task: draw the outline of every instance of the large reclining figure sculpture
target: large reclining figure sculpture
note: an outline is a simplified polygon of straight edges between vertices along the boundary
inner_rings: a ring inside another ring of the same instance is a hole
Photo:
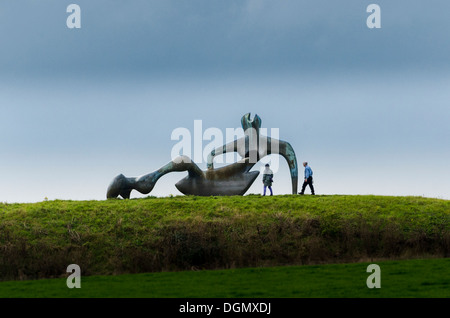
[[[175,184],[178,190],[184,194],[205,196],[218,195],[243,195],[259,175],[259,171],[250,171],[253,166],[262,158],[270,154],[279,154],[286,159],[290,170],[293,194],[297,194],[298,176],[298,170],[295,152],[288,142],[261,135],[260,136],[261,118],[256,114],[254,120],[250,120],[250,112],[242,117],[241,122],[244,133],[243,137],[213,150],[209,155],[207,161],[207,170],[203,171],[186,156],[180,156],[156,171],[139,177],[125,177],[122,173],[114,178],[107,189],[107,198],[115,198],[119,195],[123,198],[129,198],[132,190],[136,190],[144,194],[150,194],[158,179],[167,173],[177,171],[187,171],[189,175]],[[229,152],[236,152],[243,158],[235,163],[220,168],[214,169],[214,157]]]

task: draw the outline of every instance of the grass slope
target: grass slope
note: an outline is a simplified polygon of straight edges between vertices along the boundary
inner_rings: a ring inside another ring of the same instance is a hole
[[[419,297],[446,298],[450,297],[450,259],[440,259],[391,261],[376,262],[380,267],[381,288],[368,289],[366,282],[369,275],[366,271],[368,263],[298,266],[205,271],[193,271],[133,274],[114,276],[99,276],[81,277],[81,289],[68,289],[65,278],[41,280],[0,282],[0,298],[10,297],[43,298],[52,297],[83,298],[106,297],[128,297],[189,298],[278,298],[317,297],[321,298],[340,297],[386,298],[393,297]]]
[[[417,197],[353,196],[302,196],[290,195],[267,197],[251,195],[230,197],[202,197],[188,196],[123,200],[87,201],[49,201],[30,204],[0,204],[0,280],[66,277],[66,266],[73,263],[80,265],[85,275],[95,275],[200,269],[219,269],[249,267],[353,262],[374,259],[400,259],[424,257],[448,257],[450,250],[450,201]]]

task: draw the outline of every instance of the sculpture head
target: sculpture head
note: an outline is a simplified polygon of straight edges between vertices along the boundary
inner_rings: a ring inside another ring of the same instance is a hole
[[[247,131],[248,128],[253,128],[259,135],[259,128],[261,127],[262,121],[260,117],[256,114],[255,115],[254,120],[250,119],[251,114],[250,113],[246,113],[241,119],[241,124],[244,131],[244,132]]]

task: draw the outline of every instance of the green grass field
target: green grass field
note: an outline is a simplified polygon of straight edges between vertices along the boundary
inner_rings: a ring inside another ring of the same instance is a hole
[[[313,297],[324,298],[337,297],[368,298],[377,297],[388,298],[392,297],[401,298],[413,297],[428,298],[450,298],[450,259],[440,259],[390,261],[376,262],[380,267],[381,288],[368,289],[366,282],[369,275],[366,270],[369,263],[341,264],[310,266],[293,266],[223,270],[169,272],[104,276],[81,277],[81,289],[68,289],[65,278],[25,281],[0,282],[0,297],[45,297],[80,297],[84,298],[107,297],[128,297],[189,298],[288,298]]]
[[[286,195],[269,197],[251,195],[227,197],[203,197],[187,196],[122,200],[86,201],[49,201],[27,204],[0,203],[0,297],[6,297],[448,297],[448,274],[450,250],[450,201],[418,197],[352,196],[339,195],[311,196]],[[382,264],[382,289],[370,290],[365,286],[367,261]],[[81,290],[70,290],[65,286],[66,269],[69,264],[79,264],[83,275]]]

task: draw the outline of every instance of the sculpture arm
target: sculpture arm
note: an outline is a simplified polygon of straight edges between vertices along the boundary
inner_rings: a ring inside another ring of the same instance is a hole
[[[215,168],[213,166],[214,157],[218,155],[224,154],[228,152],[237,152],[238,150],[238,140],[234,140],[234,141],[228,143],[211,151],[207,158],[207,168],[211,170],[211,169]]]
[[[298,169],[296,157],[294,150],[291,145],[287,142],[280,140],[279,143],[279,154],[285,158],[288,164],[290,171],[291,178],[292,184],[292,194],[297,194],[298,180]]]

